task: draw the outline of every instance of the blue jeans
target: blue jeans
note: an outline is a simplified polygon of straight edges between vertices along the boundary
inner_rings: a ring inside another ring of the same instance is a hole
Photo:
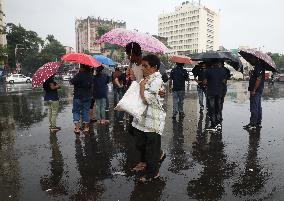
[[[177,115],[179,113],[183,113],[183,108],[185,93],[185,91],[173,91],[173,115]]]
[[[98,120],[105,119],[106,102],[106,98],[103,98],[99,99],[95,99],[96,107],[96,119]]]
[[[204,107],[203,100],[204,95],[206,98],[206,89],[205,88],[198,85],[197,84],[197,89],[198,93],[199,103],[200,107]]]
[[[73,115],[73,122],[76,123],[80,122],[80,115],[82,115],[83,124],[84,123],[88,123],[90,122],[89,111],[91,103],[91,100],[89,99],[87,100],[73,99],[73,107],[72,111]]]
[[[251,114],[250,121],[251,124],[261,124],[262,120],[262,114],[261,99],[262,93],[257,93],[253,96],[250,96],[250,110]]]

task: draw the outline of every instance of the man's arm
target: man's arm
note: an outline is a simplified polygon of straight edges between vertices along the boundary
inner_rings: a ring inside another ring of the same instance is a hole
[[[261,81],[261,79],[259,76],[256,80],[255,84],[252,91],[250,93],[253,97],[256,93],[256,91],[260,85]]]

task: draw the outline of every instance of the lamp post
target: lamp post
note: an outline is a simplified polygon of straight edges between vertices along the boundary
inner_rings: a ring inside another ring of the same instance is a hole
[[[16,70],[18,68],[17,63],[18,65],[17,56],[17,50],[20,49],[26,49],[24,48],[18,48],[18,46],[26,47],[22,44],[16,44],[15,49],[15,64]]]

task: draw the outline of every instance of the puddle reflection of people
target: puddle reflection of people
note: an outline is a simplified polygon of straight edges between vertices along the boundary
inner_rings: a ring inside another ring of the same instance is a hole
[[[248,153],[246,159],[245,165],[245,169],[238,180],[237,181],[233,186],[233,193],[236,195],[240,196],[255,195],[260,192],[264,185],[266,180],[267,180],[268,174],[267,172],[264,172],[260,159],[258,157],[258,151],[260,140],[260,129],[255,130],[257,131],[249,131],[249,138]]]
[[[67,195],[67,192],[66,187],[61,179],[62,179],[64,170],[64,162],[63,157],[59,148],[57,136],[52,133],[51,132],[50,139],[50,145],[52,153],[52,155],[50,163],[51,169],[50,167],[51,172],[51,176],[45,176],[41,178],[40,183],[43,191],[45,191],[49,190],[49,193],[55,195]]]
[[[199,149],[203,142],[204,138],[198,140],[202,140],[194,146],[193,156],[199,160],[204,167],[203,171],[199,174],[201,175],[199,178],[189,181],[187,190],[190,198],[200,200],[220,200],[225,192],[224,185],[224,180],[229,177],[228,174],[231,170],[227,168],[231,167],[227,162],[227,157],[224,153],[224,145],[222,141],[222,135],[216,133],[212,133],[210,139],[207,149]]]
[[[75,158],[77,163],[77,167],[79,172],[81,176],[80,180],[78,181],[78,185],[80,188],[76,194],[71,196],[76,200],[99,200],[101,195],[106,190],[101,181],[111,176],[111,159],[113,150],[113,146],[111,145],[109,133],[109,127],[106,125],[99,125],[97,128],[97,134],[94,138],[93,136],[87,137],[82,140],[77,136],[75,143],[75,151],[76,149]]]
[[[130,196],[130,201],[158,201],[162,200],[163,191],[166,185],[166,181],[160,180],[156,180],[156,181],[149,183],[145,184],[147,185],[142,185],[138,183],[136,183],[132,192]]]
[[[184,145],[183,123],[183,121],[185,119],[179,119],[178,123],[174,118],[173,120],[173,130],[172,147],[170,150],[170,157],[171,157],[170,161],[169,170],[174,173],[178,173],[183,170],[185,170],[189,168],[188,158],[187,157],[186,152],[183,147]]]

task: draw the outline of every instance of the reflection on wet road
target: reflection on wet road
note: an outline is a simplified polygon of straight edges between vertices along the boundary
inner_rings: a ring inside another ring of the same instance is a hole
[[[111,109],[108,115],[112,123],[108,126],[99,126],[95,124],[91,126],[92,134],[88,137],[83,136],[77,137],[73,134],[72,113],[72,89],[66,82],[60,92],[61,101],[58,123],[63,129],[56,135],[51,135],[48,130],[47,112],[42,96],[42,89],[32,90],[30,85],[25,84],[17,85],[0,85],[0,200],[129,200],[133,201],[186,200],[281,200],[284,196],[284,159],[283,155],[284,147],[283,126],[284,104],[284,85],[266,86],[263,98],[263,129],[250,133],[241,128],[249,119],[249,99],[246,82],[231,82],[228,87],[228,92],[225,102],[223,116],[223,129],[221,134],[212,134],[205,132],[205,128],[209,121],[205,111],[201,113],[199,111],[195,85],[191,85],[186,92],[185,108],[186,116],[183,120],[172,121],[172,98],[170,94],[166,99],[167,119],[165,131],[162,137],[162,147],[166,152],[167,156],[160,169],[161,179],[145,185],[137,183],[137,175],[130,170],[137,161],[133,139],[127,132],[127,126],[114,123],[114,111]]]

